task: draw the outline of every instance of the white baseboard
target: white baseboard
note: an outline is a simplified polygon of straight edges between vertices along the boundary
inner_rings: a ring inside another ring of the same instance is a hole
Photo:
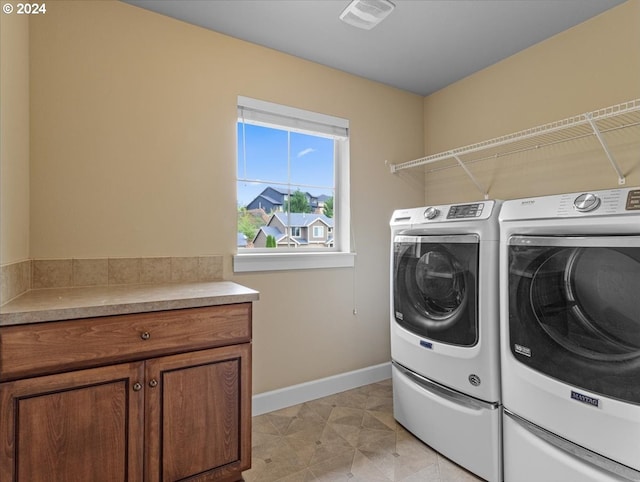
[[[252,396],[252,416],[259,415],[344,391],[391,378],[391,362],[385,363],[312,381],[259,394]]]

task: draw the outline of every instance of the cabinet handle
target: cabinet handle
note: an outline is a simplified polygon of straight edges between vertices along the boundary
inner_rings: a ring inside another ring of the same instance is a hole
[[[158,381],[155,379],[151,379],[149,382],[149,386],[152,388],[154,388],[158,385]]]
[[[138,382],[135,382],[133,386],[133,390],[136,391],[136,392],[141,390],[142,388],[142,384]]]
[[[141,339],[146,340],[148,340],[151,336],[149,332],[145,331],[146,332],[141,333]]]

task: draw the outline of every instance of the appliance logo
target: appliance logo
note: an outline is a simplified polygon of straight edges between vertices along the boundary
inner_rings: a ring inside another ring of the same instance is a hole
[[[433,349],[433,345],[432,343],[425,340],[420,340],[420,344],[421,346],[429,349]]]
[[[531,349],[528,347],[523,346],[518,344],[514,344],[514,348],[516,353],[529,357],[531,357]]]
[[[572,399],[580,402],[586,404],[599,408],[599,399],[591,397],[581,393],[573,391],[571,391],[571,397]]]
[[[535,204],[536,201],[534,200],[527,200],[525,201],[521,201],[521,205],[526,206]]]

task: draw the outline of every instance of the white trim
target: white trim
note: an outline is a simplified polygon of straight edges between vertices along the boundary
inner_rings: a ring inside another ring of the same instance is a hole
[[[347,138],[346,140],[334,143],[334,156],[336,160],[335,170],[336,170],[334,203],[334,245],[342,252],[347,252],[351,251],[351,216],[350,193],[350,140]],[[335,229],[338,229],[336,238]]]
[[[381,364],[312,381],[259,394],[252,396],[252,416],[259,415],[284,408],[338,393],[344,391],[391,378],[391,362]]]
[[[238,107],[238,119],[243,122],[250,122],[266,126],[286,126],[292,130],[317,134],[322,133],[334,138],[348,138],[349,121],[346,119],[320,113],[251,98],[238,95],[237,101]]]
[[[238,254],[233,256],[233,272],[272,271],[323,268],[347,268],[355,266],[355,253],[333,252],[313,252],[307,253],[299,252],[307,248],[301,248],[296,252],[286,252],[282,253],[276,252],[265,252],[246,254]]]
[[[334,214],[333,241],[329,244],[333,249],[328,250],[322,247],[327,242],[317,243],[316,249],[323,251],[306,252],[307,248],[293,248],[283,252],[285,248],[280,248],[278,253],[260,248],[248,248],[238,247],[233,259],[233,272],[270,271],[322,268],[332,268],[355,267],[355,253],[351,253],[350,204],[350,151],[348,133],[349,120],[345,119],[241,96],[238,96],[238,106],[240,110],[245,107],[274,113],[274,115],[293,116],[315,122],[327,122],[344,130],[345,137],[337,136],[334,143],[335,181],[333,194],[334,200]],[[309,235],[309,241],[319,239]]]

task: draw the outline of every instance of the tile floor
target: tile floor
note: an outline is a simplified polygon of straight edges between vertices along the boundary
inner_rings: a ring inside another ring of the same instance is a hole
[[[258,416],[253,418],[252,447],[252,468],[243,474],[246,482],[360,481],[364,482],[387,481],[428,482],[473,482],[482,480],[458,466],[417,439],[393,419],[391,379]]]

